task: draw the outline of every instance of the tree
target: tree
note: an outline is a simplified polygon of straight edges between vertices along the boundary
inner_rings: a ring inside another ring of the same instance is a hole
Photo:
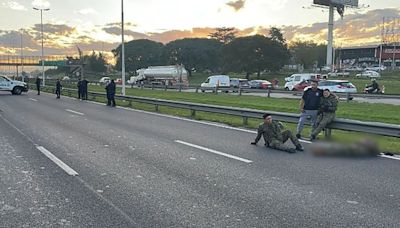
[[[85,55],[84,57],[84,61],[86,65],[85,68],[87,70],[95,72],[100,72],[102,73],[107,71],[107,63],[102,53],[96,54],[95,51],[92,51],[91,55]]]
[[[212,39],[200,38],[185,38],[187,39],[176,40],[169,43],[165,46],[164,51],[164,57],[168,64],[183,64],[188,72],[190,77],[193,69],[200,70],[209,70],[214,71],[218,69],[220,56],[220,52],[222,44],[216,40]]]
[[[280,29],[275,27],[271,27],[269,33],[269,35],[272,40],[282,44],[286,46],[286,40],[283,35]]]
[[[237,31],[234,27],[222,27],[220,28],[216,28],[216,31],[212,33],[209,35],[210,37],[219,41],[224,44],[226,44],[230,42],[235,39]]]
[[[165,61],[163,60],[162,55],[164,45],[161,43],[145,39],[141,39],[139,40],[134,40],[129,42],[125,44],[125,67],[126,71],[131,72],[136,72],[136,70],[150,66],[164,65]],[[113,54],[117,58],[117,62],[115,68],[117,69],[121,69],[121,44],[116,49],[112,50]]]
[[[224,46],[223,50],[224,62],[224,66],[226,70],[246,73],[246,78],[249,79],[251,73],[257,72],[259,78],[261,71],[266,70],[277,71],[287,62],[289,57],[287,53],[287,49],[283,47],[283,45],[278,42],[271,39],[272,38],[259,35],[254,35],[256,36],[241,37],[234,40],[230,43]]]
[[[326,45],[318,44],[311,42],[304,42],[299,41],[295,42],[291,45],[290,50],[296,62],[302,64],[304,67],[309,69],[314,67],[314,66],[318,67],[322,67],[325,64],[326,60],[326,52],[327,50]],[[317,63],[316,65],[314,64]]]

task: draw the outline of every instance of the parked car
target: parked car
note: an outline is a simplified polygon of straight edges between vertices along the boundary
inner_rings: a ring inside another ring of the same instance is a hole
[[[373,78],[377,79],[375,78],[380,78],[381,76],[378,72],[369,70],[365,70],[367,71],[364,71],[358,74],[356,74],[356,78]]]
[[[346,77],[350,76],[350,73],[348,72],[342,71],[344,72],[331,72],[327,74],[329,78],[330,77],[340,77],[338,76],[342,77]]]
[[[70,80],[70,77],[66,76],[65,75],[62,79],[62,81],[66,81]]]
[[[256,89],[266,89],[273,88],[272,83],[268,81],[264,80],[251,80],[249,83],[250,87]]]
[[[321,74],[294,74],[289,77],[285,78],[286,83],[285,84],[284,88],[286,89],[284,90],[290,90],[290,91],[294,90],[294,85],[295,85],[303,81],[312,80],[319,80],[323,77],[322,76]]]
[[[201,84],[201,91],[204,92],[208,88],[216,88],[218,84],[219,89],[220,88],[230,88],[230,80],[229,76],[225,75],[214,75],[207,78],[206,81]]]
[[[122,85],[122,79],[121,78],[117,78],[115,81],[115,84],[120,85]]]
[[[11,92],[11,94],[15,95],[19,95],[23,92],[27,92],[28,90],[28,88],[27,83],[19,81],[9,79],[8,77],[4,76],[0,76],[0,91],[7,91]]]
[[[357,89],[356,86],[347,80],[321,80],[323,81],[319,81],[318,88],[323,89],[321,90],[328,89],[332,92],[337,93],[357,93]],[[312,87],[308,86],[310,87],[307,87],[303,90],[306,90]]]
[[[386,66],[382,66],[384,65],[380,66],[374,66],[366,67],[365,70],[376,71],[383,71],[387,69]]]
[[[99,81],[100,84],[106,84],[110,82],[112,80],[108,77],[102,77]]]
[[[246,79],[235,78],[231,78],[230,81],[230,86],[233,88],[240,88],[238,87],[245,88],[250,88],[249,81]]]
[[[345,69],[345,71],[355,72],[359,72],[364,70],[360,67],[356,66],[352,66],[350,67]]]

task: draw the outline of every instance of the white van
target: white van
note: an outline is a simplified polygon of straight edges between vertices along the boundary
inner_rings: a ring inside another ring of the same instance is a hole
[[[322,74],[294,74],[289,77],[285,78],[286,83],[285,84],[284,88],[286,89],[284,90],[290,90],[290,91],[294,90],[294,86],[297,84],[298,84],[303,81],[307,81],[320,80],[322,76],[320,75]]]
[[[215,75],[207,78],[207,80],[201,84],[202,91],[204,92],[203,87],[204,89],[209,88],[214,88],[218,85],[219,88],[230,88],[230,77],[226,75]]]

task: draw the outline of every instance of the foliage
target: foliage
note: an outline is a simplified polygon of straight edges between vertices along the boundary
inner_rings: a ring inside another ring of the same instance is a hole
[[[214,39],[215,39],[224,44],[226,44],[230,42],[235,39],[237,31],[234,27],[222,27],[220,28],[216,28],[216,31],[210,34],[209,36]]]

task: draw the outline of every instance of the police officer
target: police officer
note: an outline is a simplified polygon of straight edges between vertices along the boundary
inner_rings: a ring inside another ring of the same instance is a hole
[[[38,76],[36,79],[36,80],[37,95],[40,95],[41,84],[41,80]]]
[[[323,92],[323,96],[320,101],[319,116],[318,114],[317,120],[317,124],[316,128],[312,131],[311,136],[311,140],[315,140],[316,136],[330,123],[334,120],[335,116],[335,113],[337,109],[338,101],[337,97],[331,93],[329,89],[325,89]]]
[[[296,136],[299,140],[301,137],[301,133],[304,127],[304,125],[308,118],[310,118],[312,129],[313,130],[315,129],[316,125],[316,121],[319,107],[320,99],[322,96],[323,92],[322,90],[318,88],[318,82],[316,81],[312,81],[311,84],[311,88],[307,89],[303,94],[302,98],[300,102],[300,109],[301,113],[297,128],[297,132]]]
[[[57,79],[56,86],[56,92],[55,90],[57,97],[57,99],[60,99],[61,92],[62,86],[60,79]]]
[[[107,106],[111,106],[114,107],[116,106],[115,99],[116,86],[114,80],[110,80],[112,81],[108,84],[107,84],[106,88],[107,96]]]
[[[77,83],[78,93],[78,99],[81,99],[82,95],[82,82],[80,78],[79,79]]]
[[[263,114],[264,123],[260,124],[258,130],[258,134],[254,142],[251,142],[252,145],[256,145],[262,136],[264,137],[265,145],[278,150],[285,151],[291,153],[295,153],[297,149],[299,151],[303,151],[303,148],[297,138],[293,136],[292,132],[290,130],[286,130],[282,131],[283,126],[280,122],[272,120],[272,116],[269,114]],[[295,149],[289,147],[284,144],[289,138],[296,147]]]

